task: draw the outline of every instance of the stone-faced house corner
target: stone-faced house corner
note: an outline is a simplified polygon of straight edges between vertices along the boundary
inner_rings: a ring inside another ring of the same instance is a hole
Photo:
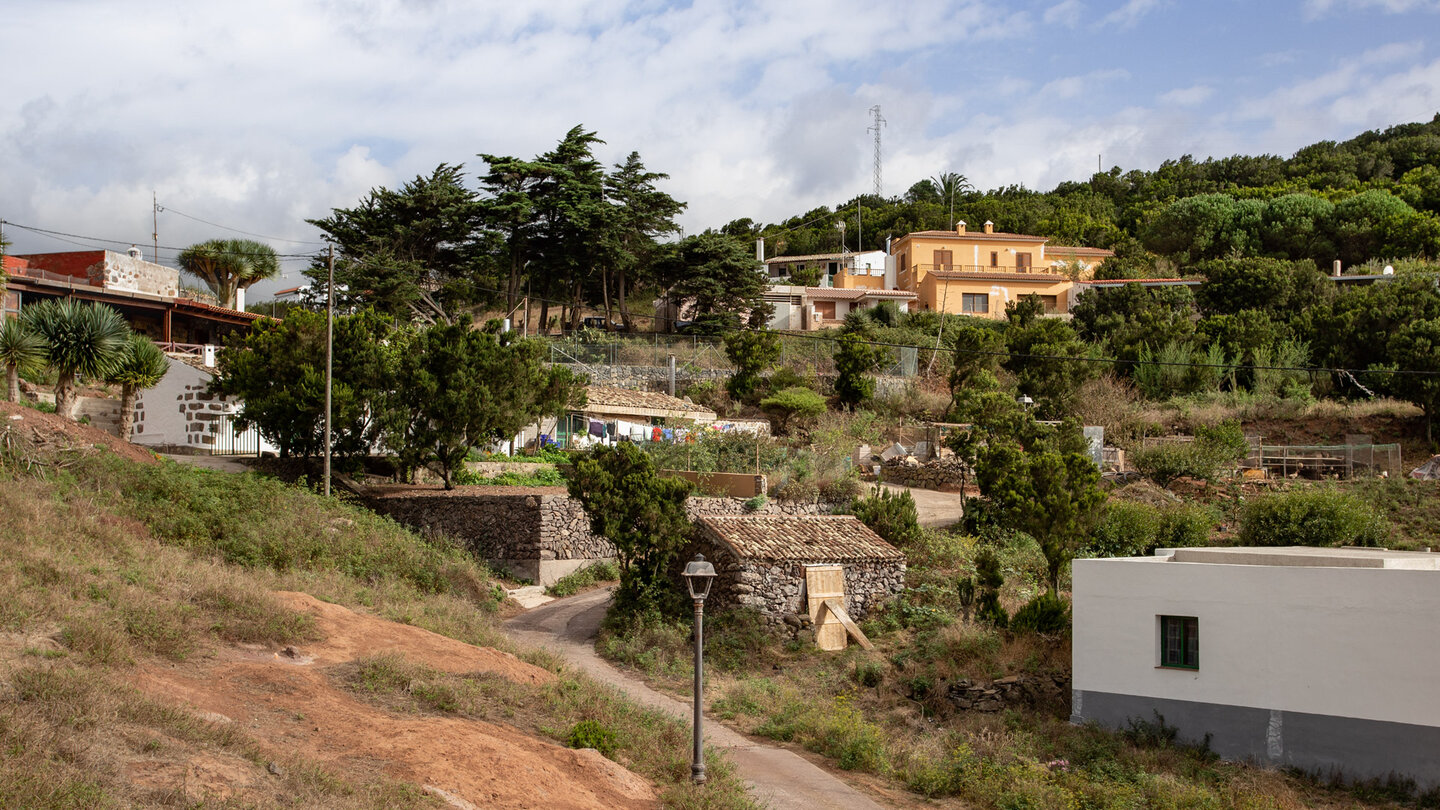
[[[818,515],[733,515],[698,517],[692,541],[679,556],[677,571],[698,552],[715,565],[717,576],[706,604],[710,609],[747,608],[755,610],[771,625],[784,624],[786,616],[808,615],[805,586],[807,566],[839,564],[845,575],[845,609],[854,620],[860,620],[873,606],[903,591],[906,568],[904,555],[852,516]]]

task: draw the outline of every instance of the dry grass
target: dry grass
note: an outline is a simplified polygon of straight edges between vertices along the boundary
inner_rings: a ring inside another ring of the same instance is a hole
[[[293,589],[472,643],[512,650],[551,671],[564,672],[560,662],[547,652],[516,650],[497,626],[495,589],[486,570],[458,550],[423,540],[372,514],[273,481],[169,466],[141,468],[107,457],[65,461],[27,453],[39,466],[13,465],[14,456],[0,456],[0,677],[0,807],[216,806],[401,807],[442,805],[419,789],[369,772],[344,772],[289,755],[281,747],[249,736],[238,724],[212,724],[190,712],[158,705],[124,683],[137,666],[206,657],[235,642],[277,647],[317,637],[313,618],[278,606],[270,592]],[[515,695],[508,683],[479,679],[454,684],[437,677],[432,697],[442,705],[450,688],[461,709],[503,720],[508,707],[523,707],[523,728],[554,738],[579,716],[604,718],[623,730],[637,766],[681,807],[747,807],[744,790],[722,761],[713,764],[718,778],[703,795],[688,788],[686,728],[676,721],[644,712],[612,692],[564,673],[554,693]],[[207,785],[192,780],[194,766],[229,776]],[[243,795],[226,791],[233,784],[244,784]]]

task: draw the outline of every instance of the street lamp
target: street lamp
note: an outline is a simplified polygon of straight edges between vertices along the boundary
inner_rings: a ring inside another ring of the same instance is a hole
[[[703,603],[709,592],[716,573],[713,564],[705,560],[703,554],[697,554],[693,560],[687,564],[683,572],[690,595],[694,603],[695,621],[694,640],[693,740],[692,781],[696,784],[703,784],[706,778],[702,752],[703,644]]]
[[[1033,407],[1034,403],[1033,399],[1027,395],[1021,395],[1017,400],[1018,402],[1024,409],[1029,410]]]

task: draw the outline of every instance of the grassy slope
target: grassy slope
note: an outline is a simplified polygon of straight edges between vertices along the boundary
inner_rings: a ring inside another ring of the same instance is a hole
[[[172,465],[139,466],[104,455],[44,459],[41,466],[18,465],[12,452],[0,458],[0,636],[4,658],[0,663],[0,807],[91,807],[190,803],[182,796],[163,794],[136,784],[124,766],[138,755],[174,747],[261,768],[275,760],[282,773],[264,804],[318,807],[433,806],[437,802],[414,787],[378,777],[357,779],[287,755],[233,726],[218,726],[144,698],[125,682],[138,661],[186,660],[230,641],[282,645],[316,637],[310,617],[279,608],[268,595],[273,590],[297,590],[476,644],[510,648],[494,617],[500,594],[485,569],[455,549],[427,542],[373,514],[256,475],[234,476]],[[519,653],[562,674],[554,686],[527,690],[497,679],[450,679],[428,693],[459,696],[422,704],[420,710],[497,720],[562,742],[575,722],[593,719],[616,734],[614,758],[658,783],[670,807],[746,807],[750,804],[726,762],[714,761],[716,779],[702,792],[688,787],[688,730],[679,723],[637,708],[605,689],[566,671],[544,655]]]

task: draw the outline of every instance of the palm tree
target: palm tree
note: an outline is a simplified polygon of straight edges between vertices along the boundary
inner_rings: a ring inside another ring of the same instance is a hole
[[[0,326],[0,364],[5,367],[8,383],[8,402],[18,402],[20,397],[19,384],[20,373],[40,368],[46,359],[45,342],[19,320],[7,319]]]
[[[952,172],[943,172],[930,180],[938,192],[941,199],[947,201],[949,206],[949,229],[954,230],[954,199],[956,195],[975,190],[966,177],[960,174]]]
[[[45,344],[48,364],[56,373],[56,412],[64,418],[72,418],[75,404],[72,390],[77,377],[103,379],[123,356],[131,330],[119,312],[107,306],[92,303],[85,304],[73,299],[53,299],[25,307],[22,311],[22,320]]]
[[[214,293],[222,306],[236,309],[238,290],[246,289],[259,281],[277,276],[279,272],[278,258],[273,248],[257,241],[245,239],[215,239],[190,246],[179,254],[177,261],[181,268],[203,280]]]
[[[169,362],[163,352],[147,337],[133,333],[127,343],[124,356],[105,378],[108,383],[121,385],[122,391],[119,436],[129,442],[133,426],[136,395],[139,391],[151,388],[158,384],[169,370]]]

